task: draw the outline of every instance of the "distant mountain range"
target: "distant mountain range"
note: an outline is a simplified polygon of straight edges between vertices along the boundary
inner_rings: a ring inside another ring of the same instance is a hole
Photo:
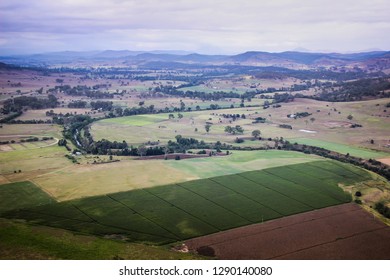
[[[184,65],[188,64],[195,65],[231,65],[254,66],[276,66],[290,68],[309,68],[339,66],[351,66],[376,67],[390,69],[390,51],[377,51],[345,54],[337,53],[316,53],[291,51],[276,53],[254,51],[250,51],[236,55],[207,55],[194,53],[190,53],[183,51],[155,51],[149,52],[122,50],[107,50],[103,51],[77,52],[69,51],[27,55],[0,56],[0,61],[4,63],[28,66],[42,66],[65,65],[69,64],[76,65],[105,65],[110,64],[115,66],[124,65],[134,65],[145,66],[151,63],[161,62],[161,65],[169,63],[177,65]]]

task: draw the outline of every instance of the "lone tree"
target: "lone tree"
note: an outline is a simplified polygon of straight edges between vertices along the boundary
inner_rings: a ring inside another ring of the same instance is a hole
[[[252,135],[255,139],[259,137],[261,134],[260,130],[253,130],[252,133]]]
[[[352,120],[353,118],[353,116],[352,115],[348,115],[347,118],[348,120]]]
[[[205,127],[206,132],[209,133],[211,126],[210,124],[206,124]]]

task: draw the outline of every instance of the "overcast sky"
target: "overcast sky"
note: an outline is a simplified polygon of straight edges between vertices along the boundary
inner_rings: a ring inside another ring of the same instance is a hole
[[[277,52],[289,50],[306,49],[317,51],[332,51],[345,52],[377,49],[390,50],[390,0],[234,0],[76,0],[0,0],[0,54],[35,53],[69,50],[75,51],[98,50],[182,50],[210,54],[234,54],[250,50]]]

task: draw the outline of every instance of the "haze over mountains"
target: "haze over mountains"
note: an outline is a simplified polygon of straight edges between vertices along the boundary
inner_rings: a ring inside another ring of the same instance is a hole
[[[390,64],[390,51],[377,51],[345,54],[339,53],[320,53],[289,51],[277,53],[254,51],[250,51],[235,55],[207,55],[182,51],[152,51],[148,52],[123,50],[107,50],[102,51],[75,52],[73,51],[55,52],[29,55],[0,56],[0,61],[6,63],[11,64],[33,66],[46,66],[62,64],[73,64],[77,63],[90,64],[101,64],[109,62],[111,66],[126,65],[146,65],[157,62],[162,67],[168,67],[171,63],[175,64],[198,65],[231,65],[254,66],[275,66],[291,68],[302,67],[341,66],[362,66],[375,65],[388,69]]]

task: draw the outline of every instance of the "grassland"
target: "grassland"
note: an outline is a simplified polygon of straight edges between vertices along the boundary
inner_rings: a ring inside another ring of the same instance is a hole
[[[76,260],[104,260],[120,259],[159,260],[172,259],[176,260],[181,259],[199,259],[203,257],[197,255],[176,253],[162,248],[133,243],[126,243],[122,241],[109,240],[105,238],[77,234],[58,228],[51,228],[43,226],[34,226],[8,221],[10,220],[0,219],[0,259],[7,260],[30,260],[35,259],[48,260],[53,259]]]
[[[281,137],[294,142],[318,145],[363,158],[384,158],[390,156],[388,145],[388,135],[390,135],[390,113],[383,110],[390,99],[358,102],[338,103],[323,102],[303,99],[298,99],[294,102],[284,104],[279,108],[270,108],[266,110],[259,108],[240,108],[225,110],[214,110],[195,112],[185,112],[183,119],[178,119],[175,113],[175,119],[169,119],[165,114],[160,117],[154,116],[133,116],[100,121],[93,124],[91,131],[95,139],[106,139],[114,141],[124,141],[136,145],[151,141],[159,141],[163,143],[173,139],[179,134],[185,137],[191,137],[208,142],[218,141],[233,144],[237,136],[250,139],[252,130],[259,129],[265,138]],[[244,135],[235,135],[227,134],[223,129],[228,125],[241,125],[244,130]],[[221,116],[223,114],[246,114],[246,119],[238,119],[234,122]],[[307,112],[313,115],[305,118],[291,119],[286,116],[297,112]],[[247,141],[242,144],[257,147],[264,145],[260,141]],[[258,117],[267,118],[266,122],[261,124],[252,122]],[[278,124],[290,124],[293,129],[280,128]],[[213,125],[207,134],[204,128],[207,122]],[[349,128],[354,122],[363,126],[358,128]],[[350,114],[354,118],[351,120],[346,119]]]
[[[365,171],[351,166],[327,160],[326,164],[316,162],[272,168],[181,183],[98,196],[6,212],[4,217],[23,219],[34,223],[97,235],[108,236],[115,235],[130,241],[141,241],[153,244],[164,244],[254,223],[343,203],[350,201],[351,197],[338,187],[338,183],[350,184],[370,179],[371,175]]]
[[[389,153],[361,148],[333,142],[329,142],[321,140],[316,139],[304,138],[293,138],[289,139],[292,143],[296,142],[300,144],[304,144],[323,148],[345,154],[349,153],[350,155],[363,158],[377,158],[389,156]]]
[[[306,155],[301,153],[280,151],[255,151],[251,152],[239,151],[234,151],[231,155],[220,157],[211,157],[195,159],[188,159],[179,161],[169,160],[133,160],[126,158],[122,158],[120,162],[115,162],[107,164],[91,164],[71,165],[69,161],[66,166],[58,170],[53,170],[44,174],[31,178],[31,180],[60,201],[90,196],[117,192],[168,184],[183,182],[198,179],[262,169],[270,167],[321,160],[321,158],[316,156]]]
[[[152,115],[138,115],[130,117],[124,117],[112,119],[106,119],[101,121],[102,123],[115,124],[125,125],[136,126],[144,126],[160,122],[161,121],[165,121],[169,119],[169,114],[154,114]]]
[[[26,181],[42,174],[65,168],[73,164],[63,156],[67,153],[65,149],[56,145],[40,148],[26,149],[4,152],[0,152],[0,174],[9,182]]]
[[[2,128],[0,128],[0,134],[1,140],[15,140],[21,137],[30,136],[34,136],[41,137],[45,136],[50,137],[61,138],[62,134],[61,132],[62,128],[58,125],[46,124],[2,124]]]

